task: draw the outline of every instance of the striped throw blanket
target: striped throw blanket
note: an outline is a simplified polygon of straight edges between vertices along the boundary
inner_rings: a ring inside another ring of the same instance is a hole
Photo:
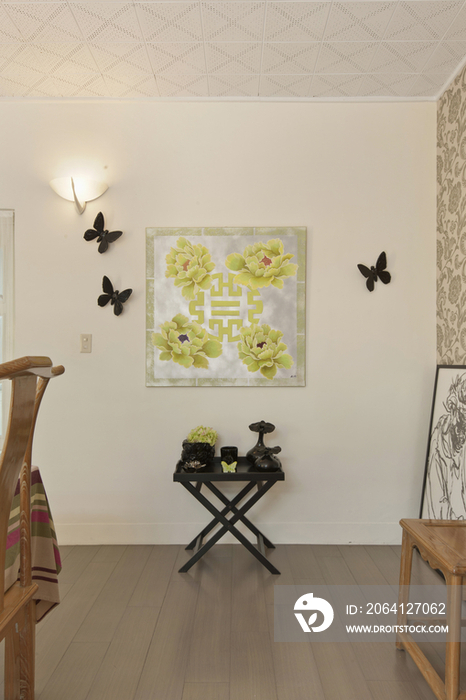
[[[38,585],[38,590],[34,596],[36,600],[36,617],[38,622],[48,612],[60,602],[58,586],[58,575],[61,570],[61,563],[53,521],[41,475],[37,467],[32,467],[31,474],[31,544],[32,578]],[[5,568],[5,591],[19,578],[20,558],[20,487],[18,482],[11,509],[7,539],[7,546]]]

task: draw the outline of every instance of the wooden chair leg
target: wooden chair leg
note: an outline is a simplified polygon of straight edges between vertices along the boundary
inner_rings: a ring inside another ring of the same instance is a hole
[[[4,692],[5,700],[20,700],[20,639],[18,623],[14,623],[5,637],[5,658],[4,681]]]
[[[35,601],[31,600],[23,609],[5,638],[5,650],[4,693],[5,700],[34,700],[35,647],[35,628],[36,620]]]
[[[25,613],[25,623],[19,635],[20,651],[20,686],[21,700],[34,700],[35,659],[35,632],[36,618],[35,601],[31,600],[27,606]]]
[[[459,693],[460,671],[461,633],[461,614],[462,592],[462,576],[452,576],[447,579],[447,618],[448,630],[446,648],[445,673],[445,696],[446,700],[457,700]]]
[[[397,625],[406,625],[407,616],[406,611],[407,604],[409,601],[409,590],[411,575],[413,552],[413,544],[409,535],[405,530],[403,530],[402,541],[402,547],[400,567],[399,592],[398,602]],[[404,649],[403,645],[397,636],[396,647],[399,649]]]

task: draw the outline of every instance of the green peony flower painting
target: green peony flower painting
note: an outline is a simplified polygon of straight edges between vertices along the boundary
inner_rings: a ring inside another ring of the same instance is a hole
[[[271,239],[266,244],[259,242],[246,246],[243,255],[234,252],[228,256],[225,262],[227,268],[237,273],[233,282],[249,287],[252,291],[272,285],[281,290],[284,285],[284,279],[295,275],[299,266],[288,261],[295,256],[289,253],[284,255],[284,246],[281,239]]]
[[[173,319],[160,325],[161,333],[152,333],[152,343],[160,352],[159,359],[163,361],[172,361],[186,368],[197,368],[208,369],[209,365],[208,358],[218,358],[222,353],[222,345],[218,340],[210,338],[207,332],[202,326],[178,313]]]
[[[246,366],[249,372],[255,372],[259,370],[263,376],[270,380],[274,378],[279,368],[290,369],[294,363],[291,355],[284,353],[288,346],[280,340],[284,336],[281,331],[271,329],[269,325],[252,324],[251,326],[240,328],[241,341],[237,345],[239,357]]]
[[[180,237],[176,243],[176,248],[171,248],[169,253],[166,257],[167,267],[165,275],[168,278],[173,277],[175,286],[180,287],[183,296],[189,300],[193,300],[199,291],[209,290],[212,284],[211,273],[215,267],[215,263],[211,261],[211,256],[208,249],[201,244],[193,244],[183,237]]]
[[[146,229],[146,386],[199,387],[255,387],[305,386],[306,227],[284,225],[261,227],[155,227]]]

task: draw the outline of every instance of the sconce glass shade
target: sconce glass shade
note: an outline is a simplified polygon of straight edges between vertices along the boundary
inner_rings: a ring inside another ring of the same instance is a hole
[[[107,183],[82,178],[63,177],[50,180],[50,185],[57,194],[66,200],[75,202],[79,215],[84,212],[87,202],[95,199],[101,196],[107,191],[108,187]]]

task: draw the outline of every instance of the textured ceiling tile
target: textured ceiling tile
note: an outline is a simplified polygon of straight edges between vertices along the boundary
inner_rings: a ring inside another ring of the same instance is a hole
[[[146,49],[144,44],[119,43],[103,44],[89,44],[90,51],[96,64],[101,71],[113,68],[123,62],[129,63],[139,68],[143,71],[150,71],[151,67],[147,56]]]
[[[435,97],[466,59],[466,0],[171,0],[47,0],[0,0],[0,77],[5,95],[19,96],[110,97],[141,98],[163,96],[204,97],[278,97],[352,98],[356,95],[379,97]]]
[[[284,1],[286,2],[269,2],[266,11],[265,41],[318,41],[322,39],[330,7],[330,3],[300,2]]]
[[[265,2],[201,2],[201,9],[205,40],[210,41],[254,41],[262,39],[264,20]]]
[[[100,66],[97,57],[96,62],[104,75],[129,84],[142,81],[152,75],[152,69],[144,47],[137,45],[135,51],[130,49],[130,45],[125,45],[126,51],[115,60],[111,62],[105,61],[105,68]]]
[[[81,32],[67,3],[22,3],[16,4],[4,3],[3,6],[25,40],[33,42],[37,40],[44,41],[70,42],[82,41]]]
[[[199,4],[195,2],[169,2],[165,3],[154,2],[150,3],[136,3],[136,8],[144,38],[148,42],[174,42],[201,41],[203,37]]]
[[[319,51],[320,44],[316,42],[314,43],[302,43],[298,44],[288,43],[270,43],[264,45],[262,64],[262,70],[266,73],[283,73],[287,74],[300,73],[313,73]]]
[[[261,48],[261,44],[245,43],[214,43],[206,45],[207,68],[209,73],[214,73],[218,72],[225,73],[260,73]]]
[[[259,75],[249,76],[227,75],[211,75],[209,78],[209,93],[211,97],[256,97],[259,93]]]
[[[38,62],[35,53],[31,47],[25,44],[0,44],[0,73],[11,63],[31,67],[40,71],[46,74],[47,70],[42,67]]]
[[[394,0],[384,2],[337,2],[333,3],[328,22],[325,31],[325,41],[365,41],[382,38],[385,30],[397,4]]]
[[[455,19],[445,36],[445,40],[466,40],[466,5],[464,5],[462,9]]]
[[[418,76],[410,91],[410,95],[414,96],[425,97],[436,96],[441,88],[444,86],[445,81],[443,77],[439,76]]]
[[[441,38],[448,29],[463,5],[463,0],[414,0],[410,2],[400,2],[389,25],[384,39],[408,39],[412,40],[435,39]]]
[[[99,75],[94,77],[79,88],[79,93],[75,96],[82,97],[108,97],[108,88],[105,82],[102,77]]]
[[[466,56],[466,41],[454,41],[456,42],[441,43],[433,53],[424,67],[424,72],[440,73],[451,74]]]
[[[309,92],[310,78],[301,76],[291,75],[271,75],[261,77],[260,86],[260,95],[264,97],[307,97]]]
[[[22,97],[26,95],[28,91],[29,87],[20,83],[20,82],[0,76],[0,97]]]
[[[380,44],[373,60],[370,66],[370,72],[376,72],[389,73],[402,72],[407,73],[420,72],[435,49],[437,45],[435,42],[385,42]]]
[[[133,84],[138,83],[153,76],[150,66],[146,69],[142,69],[138,66],[123,60],[117,64],[107,69],[103,72],[105,78],[108,76],[126,83],[130,85]]]
[[[51,77],[57,89],[58,95],[62,97],[74,97],[79,96],[79,91],[81,87],[77,81],[73,80],[72,81],[63,79],[56,76]]]
[[[88,68],[81,66],[74,65],[69,62],[65,62],[54,70],[51,74],[52,80],[60,79],[74,84],[78,86],[84,85],[100,75],[96,70],[91,70]]]
[[[161,44],[147,44],[147,48],[150,62],[155,73],[197,74],[206,72],[206,65],[204,49],[204,45],[200,43],[163,43]]]
[[[34,51],[35,58],[37,62],[45,72],[49,73],[62,64],[68,63],[75,68],[84,67],[92,71],[97,71],[97,66],[86,44],[56,43],[35,43],[31,45]]]
[[[83,2],[79,3],[71,2],[70,6],[84,37],[91,42],[123,42],[128,43],[132,42],[141,43],[142,37],[133,3],[109,2]]]
[[[179,75],[177,76],[161,76],[157,78],[157,84],[161,96],[170,97],[202,97],[208,95],[208,84],[206,76],[185,76]]]
[[[393,96],[405,96],[409,95],[413,85],[419,76],[411,74],[406,75],[380,74],[370,74],[365,77],[360,90],[359,95],[365,97],[373,95],[386,97]]]
[[[353,97],[357,96],[363,78],[360,76],[346,75],[315,75],[312,80],[309,96],[314,97]]]
[[[357,73],[366,71],[374,55],[377,44],[365,42],[338,42],[334,43],[323,43],[316,67],[316,73]]]
[[[12,43],[4,44],[0,43],[0,72],[3,65],[22,53],[25,50],[29,51],[30,50],[28,46],[24,44],[20,43]]]
[[[151,77],[147,77],[140,81],[134,84],[121,94],[120,97],[129,98],[140,98],[159,97],[159,91],[154,77],[152,75]]]
[[[2,79],[8,79],[19,83],[27,88],[35,83],[46,75],[40,68],[32,66],[29,60],[23,64],[21,54],[2,66],[1,75]]]
[[[15,43],[19,41],[23,40],[23,36],[12,20],[4,7],[0,5],[0,42],[5,43]]]
[[[32,86],[28,91],[25,96],[30,97],[58,97],[59,95],[56,85],[50,77],[45,77]]]

